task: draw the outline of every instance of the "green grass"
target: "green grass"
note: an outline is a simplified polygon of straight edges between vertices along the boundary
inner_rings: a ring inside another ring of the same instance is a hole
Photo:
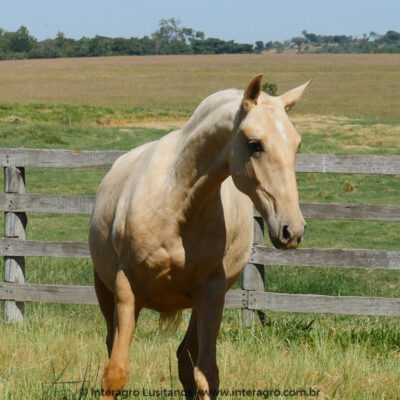
[[[323,398],[346,399],[394,399],[400,397],[400,318],[392,318],[278,313],[267,312],[265,327],[242,328],[239,311],[226,309],[218,343],[218,360],[221,376],[221,388],[313,388],[321,390]],[[30,399],[37,400],[91,398],[79,395],[80,388],[98,389],[101,373],[107,358],[104,343],[105,327],[98,308],[89,306],[27,303],[25,307],[26,322],[23,326],[0,323],[0,398],[8,400]],[[127,150],[150,140],[156,140],[168,131],[161,129],[124,127],[112,127],[113,110],[107,111],[111,125],[106,127],[87,116],[72,119],[72,126],[59,108],[45,107],[48,119],[35,122],[36,111],[30,106],[26,109],[15,106],[21,121],[11,125],[0,111],[0,138],[2,147],[22,146],[36,148],[109,149]],[[266,290],[275,292],[392,297],[400,297],[400,274],[396,271],[330,268],[267,266],[266,271]],[[303,137],[302,153],[361,154],[398,154],[398,123],[328,118],[295,119],[296,126]],[[187,311],[177,333],[170,335],[157,330],[157,313],[146,311],[141,316],[131,351],[132,371],[127,388],[180,388],[175,358],[175,352],[188,320]],[[400,205],[400,176],[367,176],[348,174],[304,174],[297,175],[301,202],[358,202]],[[319,220],[310,219],[303,247],[372,248],[399,251],[400,224],[383,222]],[[97,187],[105,173],[105,169],[64,169],[26,168],[27,193],[94,195]],[[28,283],[93,285],[91,260],[26,257],[26,279]],[[27,239],[87,241],[89,215],[28,214]],[[81,117],[84,108],[74,110]],[[0,281],[4,277],[1,266]],[[96,114],[97,108],[87,113]]]
[[[382,318],[302,315],[268,313],[264,327],[255,326],[250,329],[242,329],[239,311],[226,310],[218,339],[219,347],[218,360],[221,378],[221,389],[243,388],[254,389],[314,388],[329,398],[342,399],[396,399],[399,394],[398,381],[399,377],[398,360],[400,330],[397,319],[386,319]],[[90,395],[78,397],[81,388],[99,389],[99,382],[106,356],[101,342],[103,338],[102,319],[98,309],[86,306],[64,306],[28,304],[26,322],[22,327],[9,324],[3,325],[1,334],[9,339],[7,345],[1,347],[1,355],[7,359],[11,358],[16,361],[4,364],[0,386],[2,397],[7,400],[22,399],[90,399]],[[131,375],[126,389],[159,388],[180,389],[176,365],[175,352],[188,320],[188,313],[184,314],[183,322],[176,334],[168,335],[157,330],[157,318],[154,313],[146,312],[140,318],[131,352]],[[244,397],[232,396],[237,400]],[[21,375],[21,362],[24,367]]]
[[[361,202],[373,204],[385,204],[400,205],[400,199],[398,195],[400,188],[400,176],[367,175],[347,174],[320,174],[298,173],[297,178],[299,194],[301,202],[329,203],[354,203]]]
[[[398,121],[360,120],[343,118],[315,117],[308,117],[304,118],[294,118],[294,122],[302,136],[302,146],[300,152],[307,153],[344,154],[352,154],[394,155],[398,154],[400,127]]]
[[[19,125],[3,124],[0,124],[0,139],[3,147],[51,148],[61,148],[93,150],[94,149],[98,150],[129,149],[136,147],[148,141],[157,140],[167,132],[164,130],[126,127],[122,128],[110,128],[104,127],[52,125],[41,123],[37,124],[23,123]]]
[[[70,125],[108,125],[112,123],[122,124],[131,121],[140,121],[150,119],[173,119],[186,118],[190,116],[190,111],[181,109],[169,110],[162,110],[146,109],[142,107],[126,108],[109,108],[100,106],[82,105],[29,103],[25,104],[19,103],[2,103],[0,106],[0,120],[7,122],[52,123]]]

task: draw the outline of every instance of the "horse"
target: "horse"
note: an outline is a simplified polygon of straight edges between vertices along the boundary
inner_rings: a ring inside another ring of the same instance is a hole
[[[187,399],[211,400],[216,398],[219,386],[219,375],[216,360],[216,341],[221,322],[226,292],[236,281],[250,256],[253,236],[253,204],[267,223],[270,238],[275,248],[296,249],[303,238],[306,224],[300,209],[295,173],[295,158],[301,143],[300,136],[286,114],[302,95],[310,81],[279,96],[270,96],[262,91],[262,73],[250,80],[245,90],[231,89],[216,92],[203,100],[185,125],[155,141],[139,146],[118,158],[99,186],[90,223],[89,245],[94,267],[94,283],[99,304],[107,326],[106,342],[109,358],[101,380],[103,399],[113,399],[124,388],[129,372],[129,349],[141,309],[148,308],[160,312],[162,321],[175,321],[183,309],[191,308],[192,312],[187,331],[177,351],[179,376]]]

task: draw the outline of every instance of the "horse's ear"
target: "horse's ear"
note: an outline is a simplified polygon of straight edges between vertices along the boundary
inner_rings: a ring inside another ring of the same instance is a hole
[[[312,81],[310,79],[309,81],[302,85],[285,93],[279,97],[281,100],[284,106],[286,112],[288,112],[296,103],[301,97],[305,89],[309,86]]]
[[[262,90],[262,84],[261,86],[263,74],[259,74],[251,79],[246,88],[244,94],[242,105],[244,111],[247,112],[249,111],[251,107],[255,105],[258,98]]]

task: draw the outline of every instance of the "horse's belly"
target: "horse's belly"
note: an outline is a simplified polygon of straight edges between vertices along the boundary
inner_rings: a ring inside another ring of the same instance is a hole
[[[140,284],[134,289],[144,307],[152,309],[161,312],[169,312],[192,307],[191,285],[190,284],[191,278],[186,269],[176,268],[173,266],[166,268],[161,267],[151,268],[144,266],[136,269],[135,273],[136,279]]]
[[[159,296],[152,298],[151,297],[144,303],[144,307],[157,311],[161,313],[168,313],[178,311],[183,309],[192,308],[193,304],[191,297],[188,295],[180,295],[176,293],[165,292],[165,296]]]

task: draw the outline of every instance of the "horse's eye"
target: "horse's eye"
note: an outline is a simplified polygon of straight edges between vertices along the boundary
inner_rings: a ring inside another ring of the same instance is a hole
[[[258,153],[263,151],[264,149],[262,143],[258,140],[249,140],[248,143],[249,148],[251,153]]]

